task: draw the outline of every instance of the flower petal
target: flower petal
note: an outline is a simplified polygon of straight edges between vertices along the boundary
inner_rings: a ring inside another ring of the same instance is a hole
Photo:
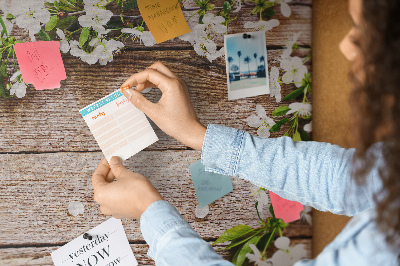
[[[262,122],[262,119],[256,115],[251,115],[251,116],[247,118],[247,122],[250,127],[257,127],[261,126]]]
[[[283,2],[281,4],[281,12],[283,16],[288,17],[291,15],[291,9],[287,3]]]
[[[288,237],[282,236],[275,240],[275,246],[279,249],[287,250],[289,248],[290,240]]]
[[[267,117],[265,109],[261,106],[263,105],[256,105],[256,112],[259,117],[263,119],[267,118]]]

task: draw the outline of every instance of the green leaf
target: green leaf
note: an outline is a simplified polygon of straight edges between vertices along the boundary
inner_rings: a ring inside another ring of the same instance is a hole
[[[284,101],[288,101],[297,97],[303,93],[305,88],[306,87],[302,86],[300,87],[296,90],[287,95],[283,100]]]
[[[302,141],[301,136],[300,134],[297,130],[293,135],[292,139],[295,141],[301,141],[301,139]]]
[[[45,41],[49,41],[51,40],[49,35],[42,29],[38,32],[38,34],[41,40]]]
[[[263,16],[270,18],[277,13],[271,8],[269,8],[267,9],[263,12]]]
[[[269,209],[271,216],[275,219],[276,218],[275,215],[274,210],[272,205],[271,203]]]
[[[225,250],[230,249],[234,247],[236,247],[246,242],[253,237],[256,233],[252,232],[254,233],[248,233],[250,234],[245,236],[247,237],[237,240],[232,240],[230,244],[224,248],[222,249]],[[257,233],[259,233],[258,231]]]
[[[51,16],[50,20],[46,23],[45,27],[45,31],[51,31],[56,25],[58,21],[58,19],[59,19],[57,15],[53,15],[55,16]]]
[[[79,46],[81,47],[85,46],[84,45],[87,41],[89,37],[90,32],[90,28],[86,27],[84,27],[81,32],[79,40]]]
[[[276,132],[280,130],[281,126],[290,121],[288,118],[283,118],[274,125],[271,127],[269,131],[272,132]]]
[[[242,225],[240,224],[228,230],[227,230],[223,233],[221,235],[213,244],[213,245],[224,242],[233,240],[245,235],[255,230],[246,225]]]
[[[61,29],[62,30],[63,30],[70,26],[77,18],[76,16],[70,16],[72,17],[67,17],[62,19],[57,22],[56,27]]]
[[[225,1],[224,4],[223,10],[226,14],[230,13],[231,9],[231,5],[230,5],[229,1]]]
[[[10,13],[8,13],[6,17],[6,19],[11,20],[17,18],[15,16]]]
[[[309,134],[305,131],[303,129],[299,129],[300,137],[301,135],[301,140],[305,141],[309,141],[311,140]]]
[[[288,106],[280,106],[276,108],[272,113],[273,116],[282,116],[286,114],[290,109]]]
[[[127,1],[129,2],[125,3],[123,9],[126,10],[130,10],[138,7],[137,2],[136,0],[130,0],[132,1]]]
[[[261,237],[259,236],[253,236],[248,242],[244,244],[244,245],[241,249],[238,255],[236,263],[237,266],[242,266],[246,259],[247,259],[246,254],[252,252],[252,251],[249,245],[252,244],[257,245],[257,244]]]

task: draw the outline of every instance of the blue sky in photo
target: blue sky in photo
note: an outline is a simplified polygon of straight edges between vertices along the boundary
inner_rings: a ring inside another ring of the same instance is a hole
[[[252,39],[244,39],[241,34],[237,36],[227,37],[226,42],[227,59],[230,55],[233,59],[231,65],[235,64],[239,66],[239,62],[238,51],[240,50],[242,54],[240,58],[240,72],[248,72],[248,65],[244,62],[244,58],[248,55],[251,59],[250,66],[250,71],[252,72],[256,71],[256,66],[255,62],[254,53],[257,53],[257,66],[260,65],[259,57],[264,56],[266,61],[266,54],[264,54],[265,50],[263,37],[265,39],[265,32],[250,32]]]

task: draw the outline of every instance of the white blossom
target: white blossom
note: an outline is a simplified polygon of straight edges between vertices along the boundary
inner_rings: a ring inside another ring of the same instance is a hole
[[[247,122],[250,127],[256,127],[258,128],[257,133],[260,137],[267,138],[270,136],[270,131],[269,131],[274,124],[275,126],[275,123],[271,118],[267,117],[265,109],[260,105],[256,105],[256,111],[257,115],[251,115],[251,116],[247,118]]]
[[[99,62],[101,65],[105,65],[113,60],[113,54],[114,52],[118,53],[120,49],[124,47],[124,44],[121,42],[112,39],[110,40],[103,40],[103,44],[104,42],[105,46],[99,44],[95,49],[98,47],[102,48],[102,49],[99,56]]]
[[[307,255],[304,244],[299,244],[295,246],[290,246],[290,239],[286,237],[282,236],[275,240],[275,245],[278,249],[279,250],[275,252],[271,258],[266,261],[270,262],[272,265],[279,266],[290,266],[292,265],[301,259],[306,257]]]
[[[286,113],[288,114],[297,113],[300,117],[305,118],[306,118],[310,117],[312,112],[312,108],[311,104],[307,103],[299,102],[293,102],[295,103],[291,103],[288,107],[291,109]]]
[[[297,86],[295,87],[300,87],[302,83],[302,79],[304,78],[304,75],[308,73],[308,68],[304,65],[303,64],[302,59],[298,57],[289,57],[281,60],[281,62],[280,67],[286,72],[282,77],[282,81],[285,83],[290,83],[295,82],[293,83]]]
[[[309,133],[312,132],[312,120],[311,122],[303,126],[305,127],[303,128],[304,130],[305,131]]]
[[[70,46],[69,42],[65,39],[65,35],[63,31],[58,28],[57,27],[56,32],[57,34],[60,39],[60,49],[63,53],[67,53],[70,49]]]
[[[254,198],[255,201],[259,203],[258,204],[257,208],[260,214],[260,216],[263,216],[264,214],[264,210],[263,212],[264,206],[269,206],[269,199],[267,193],[262,189],[258,187],[253,185],[252,189],[251,190],[251,194]]]
[[[246,256],[250,261],[255,263],[255,265],[261,266],[265,266],[270,265],[264,258],[261,254],[260,252],[254,244],[249,244],[249,246],[253,252],[253,254],[250,253],[246,254]]]
[[[224,56],[224,49],[223,47],[218,50],[216,43],[208,36],[214,36],[217,34],[224,34],[228,28],[223,24],[225,20],[222,16],[216,16],[208,12],[203,18],[203,24],[199,24],[192,21],[196,21],[196,17],[193,17],[189,22],[190,32],[178,37],[182,40],[190,42],[198,55],[204,56],[211,62],[219,57]]]
[[[312,208],[309,206],[304,206],[304,210],[300,212],[300,220],[303,221],[307,222],[311,227],[312,225],[312,218],[310,214],[309,213],[311,212]]]
[[[131,34],[133,38],[138,38],[142,41],[145,46],[152,46],[156,44],[156,42],[150,31],[140,31],[136,28],[125,28],[121,30],[122,33],[126,33]]]
[[[93,5],[85,5],[85,8],[86,14],[79,17],[78,20],[81,26],[84,27],[91,27],[100,34],[106,34],[111,30],[106,30],[103,25],[106,25],[108,21],[109,21],[113,14],[110,10],[106,10]]]
[[[280,3],[281,5],[281,12],[283,16],[288,17],[291,15],[291,9],[287,3],[291,2],[293,0],[270,0],[271,2]]]
[[[287,58],[291,55],[293,48],[293,46],[297,41],[300,35],[300,33],[298,32],[296,33],[294,33],[289,39],[285,45],[284,51],[281,56],[282,59],[286,59]]]
[[[50,13],[44,6],[44,0],[24,1],[20,0],[13,3],[13,7],[9,11],[16,17],[15,21],[18,27],[23,29],[28,30],[31,40],[34,41],[35,37],[34,35],[40,31],[43,24],[47,23],[50,19]]]
[[[268,31],[279,25],[279,20],[275,19],[272,19],[267,21],[260,20],[262,21],[253,22],[249,21],[244,24],[244,28],[248,29],[251,28],[257,31],[258,30]]]
[[[10,90],[10,94],[12,95],[14,94],[19,98],[21,98],[25,96],[26,92],[27,85],[23,82],[17,82],[13,84]]]
[[[105,65],[113,60],[113,53],[118,52],[120,48],[124,47],[123,43],[112,39],[110,40],[102,40],[102,43],[99,42],[98,39],[92,39],[89,43],[90,46],[94,47],[94,49],[91,53],[87,53],[83,50],[79,48],[79,43],[76,41],[71,41],[70,43],[71,49],[70,53],[74,56],[82,58],[81,60],[89,64],[95,64],[98,60],[101,65]]]
[[[270,86],[270,95],[271,97],[275,97],[277,103],[281,101],[281,86],[279,82],[278,83],[279,77],[279,69],[276,67],[272,67],[270,73],[270,80],[269,78]]]

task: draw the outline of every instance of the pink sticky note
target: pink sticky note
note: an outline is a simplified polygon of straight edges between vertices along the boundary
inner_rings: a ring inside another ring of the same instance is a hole
[[[275,215],[276,218],[280,218],[286,223],[288,223],[299,219],[300,217],[300,212],[304,210],[304,206],[300,203],[294,201],[290,201],[283,198],[270,191],[270,195],[271,203],[272,203]]]
[[[60,41],[40,41],[36,42],[20,43],[15,44],[15,50],[24,83],[31,83],[35,86],[36,90],[40,90],[58,88],[60,87],[60,81],[66,79],[66,74],[60,51]]]

